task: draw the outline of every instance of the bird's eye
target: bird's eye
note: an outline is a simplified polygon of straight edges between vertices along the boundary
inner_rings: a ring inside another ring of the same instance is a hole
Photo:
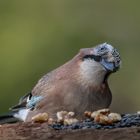
[[[105,47],[101,47],[100,50],[101,51],[105,51],[107,49]]]

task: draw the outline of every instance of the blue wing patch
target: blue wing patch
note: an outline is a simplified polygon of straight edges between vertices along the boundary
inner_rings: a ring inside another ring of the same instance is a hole
[[[31,98],[27,103],[26,107],[32,109],[34,109],[35,105],[42,99],[44,98],[41,96],[32,96]]]

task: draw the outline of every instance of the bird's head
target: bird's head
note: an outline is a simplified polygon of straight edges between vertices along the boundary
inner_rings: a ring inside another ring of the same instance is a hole
[[[101,83],[104,79],[105,77],[111,73],[116,72],[118,70],[119,70],[121,64],[121,60],[119,52],[112,46],[110,44],[104,43],[99,45],[98,45],[92,48],[89,48],[81,49],[79,54],[80,62],[80,72],[84,77],[86,79],[89,81],[95,80],[94,81],[94,82],[97,81],[97,83]]]
[[[119,52],[113,47],[110,44],[104,43],[102,44],[101,44],[97,46],[94,49],[93,47],[93,52],[92,56],[94,61],[98,62],[107,70],[105,71],[113,72],[117,72],[115,71],[119,70],[121,64],[121,60]]]

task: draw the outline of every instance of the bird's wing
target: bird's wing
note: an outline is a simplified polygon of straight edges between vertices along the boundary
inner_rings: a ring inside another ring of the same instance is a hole
[[[26,109],[24,108],[31,109],[32,111],[32,108],[33,110],[36,104],[37,103],[44,97],[42,96],[41,95],[41,90],[44,89],[44,86],[48,87],[47,86],[49,82],[49,74],[48,74],[44,76],[38,81],[38,82],[32,92],[28,93],[22,97],[20,99],[18,104],[10,108],[10,110],[15,111],[19,111],[21,109]],[[35,89],[35,93],[34,91]]]
[[[14,111],[15,112],[20,110],[21,109],[28,109],[33,110],[38,102],[42,99],[44,98],[41,96],[32,96],[32,94],[30,93],[24,96],[20,99],[18,104],[10,108],[10,110]]]
[[[20,98],[19,103],[16,105],[10,108],[10,110],[15,111],[15,112],[20,110],[21,109],[28,109],[33,110],[37,104],[39,102],[48,94],[52,92],[48,92],[52,90],[53,90],[56,84],[55,81],[56,83],[59,78],[59,76],[57,76],[57,71],[55,70],[52,71],[43,76],[37,83],[31,92]]]

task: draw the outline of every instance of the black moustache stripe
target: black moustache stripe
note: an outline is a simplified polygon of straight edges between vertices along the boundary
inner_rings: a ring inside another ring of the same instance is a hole
[[[101,58],[101,56],[91,55],[88,55],[84,56],[83,60],[88,59],[93,59],[97,62],[100,62]]]

